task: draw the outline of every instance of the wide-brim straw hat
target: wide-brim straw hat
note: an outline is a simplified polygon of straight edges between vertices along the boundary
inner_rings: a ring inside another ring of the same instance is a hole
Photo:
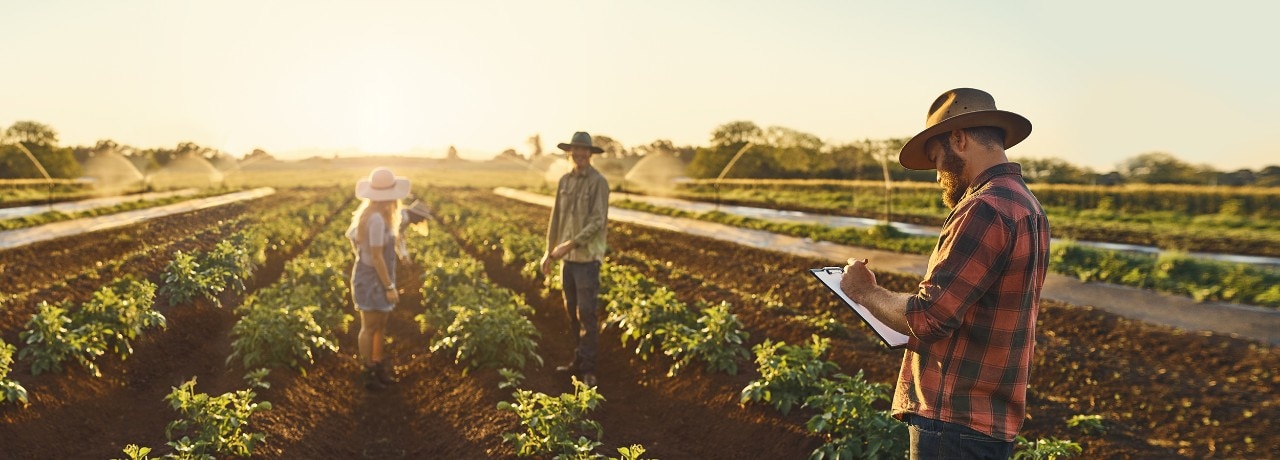
[[[587,132],[575,132],[570,143],[559,143],[558,147],[565,151],[569,151],[572,146],[580,146],[589,148],[590,152],[593,154],[598,154],[603,153],[604,150],[600,147],[593,145],[592,138]]]
[[[926,141],[937,135],[959,129],[990,126],[1004,129],[1004,148],[1008,149],[1026,139],[1032,131],[1032,124],[1027,118],[1012,112],[997,109],[993,97],[984,91],[971,88],[958,88],[946,92],[937,98],[928,111],[925,129],[910,139],[902,148],[899,154],[899,163],[906,168],[914,170],[928,170],[936,168],[936,164],[928,158],[925,148]]]
[[[362,179],[357,182],[355,193],[358,198],[367,199],[374,201],[385,201],[396,200],[406,197],[410,191],[410,182],[407,178],[396,176],[387,168],[380,167],[373,170],[367,179]]]

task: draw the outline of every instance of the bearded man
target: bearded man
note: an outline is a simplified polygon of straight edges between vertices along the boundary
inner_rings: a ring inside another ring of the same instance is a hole
[[[924,130],[905,143],[898,160],[905,168],[919,170],[937,169],[944,203],[952,209],[932,254],[923,280],[915,293],[897,293],[878,286],[866,260],[849,260],[840,287],[849,298],[863,305],[884,323],[909,337],[892,405],[892,414],[909,425],[912,458],[1009,458],[1026,414],[1026,390],[1033,356],[1039,301],[1049,258],[1049,224],[1046,214],[1023,180],[1020,165],[1009,162],[1005,152],[1031,134],[1031,121],[1014,113],[996,109],[992,95],[973,88],[957,88],[940,95],[929,109]]]

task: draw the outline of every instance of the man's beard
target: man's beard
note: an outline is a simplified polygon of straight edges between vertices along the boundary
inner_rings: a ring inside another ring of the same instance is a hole
[[[954,209],[964,196],[970,184],[963,176],[965,161],[961,158],[944,143],[942,164],[938,169],[940,183],[943,189],[942,198],[945,205],[950,209]]]

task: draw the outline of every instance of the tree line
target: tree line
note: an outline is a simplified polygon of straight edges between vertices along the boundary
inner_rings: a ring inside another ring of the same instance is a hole
[[[18,121],[3,131],[0,141],[0,179],[37,178],[44,177],[22,149],[29,151],[53,178],[76,178],[82,175],[82,165],[95,155],[111,153],[119,154],[128,160],[140,171],[153,171],[164,167],[175,159],[185,156],[198,156],[217,166],[236,162],[235,157],[223,151],[191,142],[182,142],[171,148],[139,148],[121,144],[109,139],[101,140],[90,146],[59,146],[58,132],[49,126],[35,121]],[[268,155],[260,150],[256,150],[245,158]]]
[[[726,178],[883,180],[886,175],[896,181],[934,181],[934,171],[910,171],[898,165],[895,155],[908,138],[870,139],[845,143],[825,143],[818,136],[789,128],[774,126],[763,128],[750,121],[734,121],[715,127],[708,146],[679,146],[662,139],[629,148],[619,141],[604,134],[594,136],[594,142],[605,150],[603,158],[626,160],[656,153],[676,156],[687,165],[686,174],[693,178],[715,178],[723,174]],[[200,156],[216,166],[236,161],[235,157],[220,150],[185,141],[171,148],[138,148],[102,139],[92,146],[60,147],[55,129],[35,121],[18,121],[4,131],[0,141],[0,178],[38,178],[43,176],[17,144],[21,144],[39,160],[51,176],[57,178],[75,178],[81,175],[80,165],[95,155],[110,152],[121,154],[141,171],[155,170],[184,155]],[[1105,173],[1072,164],[1060,158],[1011,158],[1022,165],[1025,178],[1031,183],[1114,185],[1127,184],[1172,184],[1280,187],[1280,166],[1272,165],[1253,170],[1221,171],[1210,165],[1194,165],[1165,152],[1148,152],[1123,160],[1114,170]],[[532,159],[544,155],[540,135],[528,139]],[[241,161],[272,158],[265,152],[257,148]],[[523,158],[513,149],[506,149],[497,158]],[[739,157],[732,167],[725,170],[735,155]]]
[[[871,139],[840,144],[827,144],[814,135],[783,127],[762,128],[750,121],[735,121],[718,126],[712,133],[710,146],[694,148],[686,172],[693,178],[717,178],[734,156],[750,141],[751,145],[724,176],[738,178],[774,178],[781,179],[804,178],[865,180],[882,180],[886,174],[894,180],[934,181],[936,173],[932,171],[909,171],[897,163],[897,153],[909,138]],[[1116,185],[1123,184],[1178,184],[1244,186],[1280,186],[1280,166],[1273,165],[1254,170],[1220,171],[1210,165],[1193,165],[1165,152],[1150,152],[1134,156],[1119,163],[1114,171],[1103,173],[1072,164],[1060,158],[1035,158],[1015,157],[1010,160],[1020,163],[1027,181],[1035,183]]]

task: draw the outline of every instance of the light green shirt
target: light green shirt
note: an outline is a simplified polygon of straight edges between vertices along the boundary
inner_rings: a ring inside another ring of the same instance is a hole
[[[561,177],[558,185],[547,234],[547,252],[565,241],[571,240],[575,241],[575,247],[563,259],[572,262],[602,261],[607,248],[606,236],[609,190],[608,181],[594,168],[589,166],[580,172],[572,171]]]

